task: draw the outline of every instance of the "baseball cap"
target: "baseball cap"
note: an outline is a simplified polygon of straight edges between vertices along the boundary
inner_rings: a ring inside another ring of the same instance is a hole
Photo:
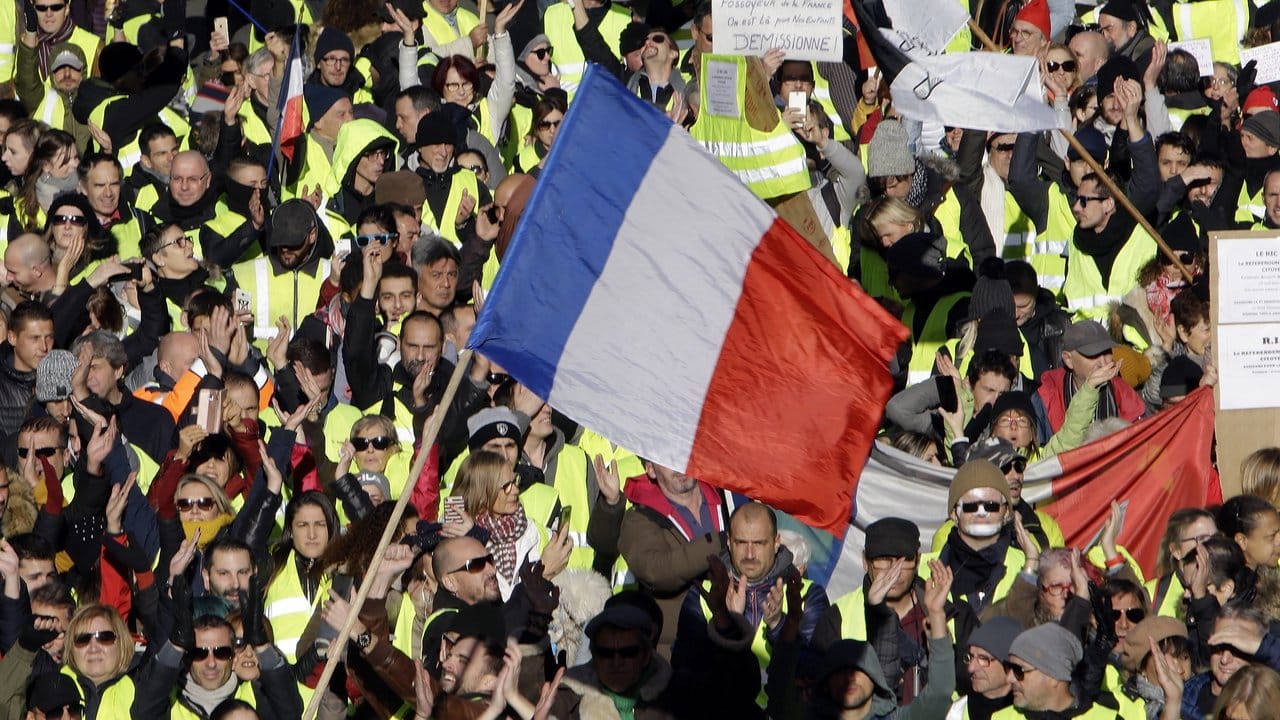
[[[1111,350],[1115,343],[1100,323],[1092,320],[1085,320],[1073,324],[1066,329],[1063,335],[1063,349],[1069,351],[1075,351],[1087,357],[1095,357]]]
[[[304,199],[292,199],[284,202],[272,212],[268,234],[268,247],[296,247],[304,245],[311,231],[317,227],[318,219],[314,208]]]

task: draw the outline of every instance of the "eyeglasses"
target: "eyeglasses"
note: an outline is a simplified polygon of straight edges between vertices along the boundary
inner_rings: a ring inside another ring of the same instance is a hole
[[[1076,201],[1082,208],[1086,208],[1089,202],[1101,202],[1110,198],[1099,196],[1092,196],[1078,195]]]
[[[364,158],[376,159],[385,161],[390,154],[387,148],[384,147],[371,150],[363,155]]]
[[[67,717],[77,720],[82,717],[83,708],[80,704],[76,703],[46,708],[39,708],[47,720],[56,720]]]
[[[1007,415],[1000,418],[996,423],[996,427],[1009,428],[1027,429],[1031,427],[1031,423],[1030,419],[1022,416],[1015,416]]]
[[[1185,252],[1181,252],[1177,254],[1178,261],[1185,265],[1189,265],[1195,260],[1195,256],[1191,253]],[[1162,264],[1167,265],[1173,265],[1165,256],[1161,255]]]
[[[77,634],[73,640],[75,647],[80,648],[85,648],[93,641],[104,646],[112,646],[117,642],[118,636],[114,631],[108,630],[103,631],[91,632]]]
[[[339,56],[337,57],[325,57],[321,59],[321,62],[332,67],[338,67],[351,64],[352,60],[349,56]]]
[[[463,90],[469,90],[473,88],[473,83],[469,81],[462,81],[460,82],[446,82],[444,85],[445,89],[452,92],[459,92]]]
[[[42,447],[34,449],[37,457],[42,458],[49,458],[64,448],[59,447]],[[26,448],[18,448],[18,456],[23,459],[27,458],[30,453],[30,449]]]
[[[1031,667],[1026,667],[1013,663],[1006,663],[1005,667],[1008,672],[1013,675],[1014,679],[1021,683],[1024,680],[1027,673],[1037,671],[1037,668]]]
[[[1113,609],[1110,611],[1113,622],[1119,621],[1120,617],[1124,615],[1130,623],[1137,623],[1143,620],[1146,615],[1146,609],[1137,607],[1121,610]]]
[[[377,450],[385,450],[391,447],[395,443],[395,438],[388,436],[377,436],[368,438],[362,437],[356,437],[351,439],[352,446],[358,451],[365,451],[371,446]]]
[[[451,573],[465,571],[472,574],[481,572],[495,561],[491,553],[487,555],[470,559],[466,561],[456,569],[449,572]]]
[[[386,245],[390,242],[398,239],[400,233],[396,232],[389,233],[367,234],[356,235],[353,239],[355,246],[362,249],[374,242],[378,242],[382,245]]]
[[[538,129],[545,130],[556,129],[562,124],[562,120],[542,120],[537,123]]]
[[[1040,587],[1042,592],[1054,597],[1060,597],[1069,593],[1072,589],[1072,583],[1057,583],[1055,584],[1042,584]]]
[[[963,502],[958,503],[957,506],[962,512],[971,514],[979,512],[980,509],[987,513],[995,513],[1004,507],[1006,503],[1003,501],[985,501]]]
[[[188,652],[193,661],[204,661],[212,654],[216,660],[225,661],[229,660],[234,657],[235,649],[232,645],[226,645],[214,647],[197,647],[193,648]]]
[[[210,174],[208,171],[203,174],[198,176],[171,176],[171,184],[191,184],[201,182],[208,178]]]
[[[1002,473],[1008,475],[1011,471],[1015,471],[1020,474],[1025,472],[1027,466],[1027,462],[1024,458],[1018,457],[1002,465],[1001,468]]]
[[[962,657],[962,660],[966,665],[972,662],[974,662],[981,667],[988,667],[997,660],[993,656],[978,654],[970,652],[965,652]]]
[[[513,479],[501,485],[500,492],[506,493],[514,490],[518,491],[518,485],[517,480]]]
[[[996,144],[992,146],[992,152],[1011,152],[1014,150],[1015,144],[1010,142],[1011,143],[1002,143]]]
[[[549,46],[532,50],[529,52],[540,60],[544,60],[553,55],[553,47]]]
[[[156,248],[155,252],[158,252],[170,246],[176,245],[181,246],[191,246],[191,239],[184,234],[172,241],[164,243]]]
[[[183,498],[175,501],[175,505],[179,511],[189,511],[195,508],[203,510],[211,510],[215,508],[217,504],[215,499],[211,497],[203,497],[201,498]]]
[[[1206,88],[1223,88],[1228,86],[1233,82],[1230,78],[1224,77],[1215,77],[1209,78],[1205,78],[1202,85]]]
[[[1045,64],[1049,72],[1056,72],[1060,69],[1067,72],[1075,72],[1078,66],[1075,60],[1069,60],[1061,62],[1049,61]]]
[[[38,4],[34,5],[35,10],[42,13],[47,12],[60,12],[67,7],[65,3],[59,3],[61,4],[45,5],[40,5]]]
[[[613,647],[601,646],[592,645],[590,649],[593,658],[604,660],[610,660],[618,658],[627,659],[634,659],[640,656],[643,649],[640,645],[617,646]]]
[[[54,225],[64,225],[68,224],[80,227],[86,226],[88,221],[87,217],[82,215],[63,215],[61,214],[52,216],[52,221]]]

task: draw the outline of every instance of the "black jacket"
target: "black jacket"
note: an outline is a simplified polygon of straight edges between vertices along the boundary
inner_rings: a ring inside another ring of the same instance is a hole
[[[36,371],[22,372],[14,368],[14,347],[7,342],[0,344],[0,436],[15,438],[21,425],[27,417],[34,399],[34,391],[36,380]]]

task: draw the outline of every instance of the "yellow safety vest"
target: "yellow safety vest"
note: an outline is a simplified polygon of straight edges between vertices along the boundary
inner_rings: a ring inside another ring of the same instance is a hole
[[[239,287],[250,293],[254,306],[254,342],[264,353],[267,341],[276,335],[275,321],[282,315],[290,319],[291,327],[299,327],[303,319],[314,313],[322,285],[326,282],[330,271],[330,262],[324,258],[319,261],[313,274],[298,270],[286,271],[280,274],[275,274],[270,257],[264,256],[248,262],[237,264],[232,268]]]
[[[112,225],[108,231],[117,243],[119,258],[126,259],[141,256],[140,244],[141,238],[141,225],[137,217],[131,212],[125,213],[121,207],[121,220]]]
[[[313,600],[308,600],[301,584],[296,561],[296,550],[291,550],[284,562],[284,566],[268,586],[264,601],[265,616],[271,621],[276,645],[290,663],[295,663],[297,646],[314,611],[327,597],[333,580],[327,575],[322,576]]]
[[[170,720],[206,720],[206,715],[194,713],[185,703],[178,700],[179,694],[176,689],[171,695],[172,701],[170,711]],[[231,697],[243,701],[256,708],[257,698],[251,682],[241,681]]]
[[[716,107],[707,102],[706,83],[699,83],[700,109],[697,120],[690,131],[691,135],[728,168],[760,198],[768,199],[808,190],[811,184],[803,147],[788,127],[780,120],[770,132],[753,129],[745,115],[747,63],[742,56],[703,55],[700,76],[707,77],[708,69],[714,63],[722,67],[730,65],[736,79],[736,114],[716,115]]]
[[[1119,302],[1136,285],[1139,273],[1143,267],[1158,252],[1155,242],[1139,224],[1134,230],[1114,261],[1108,283],[1104,286],[1099,270],[1092,258],[1074,247],[1067,259],[1067,278],[1063,286],[1063,293],[1069,310],[1077,321],[1091,319],[1105,322],[1111,302]]]
[[[944,296],[935,303],[919,336],[912,339],[912,354],[908,370],[908,386],[930,378],[936,358],[936,353],[948,339],[946,328],[948,316],[955,304],[971,296],[967,291]],[[916,304],[908,302],[901,322],[909,329],[913,329]]]
[[[873,298],[881,297],[901,301],[900,296],[890,281],[887,263],[883,256],[867,245],[862,245],[859,250],[859,282],[865,292]]]
[[[829,81],[821,75],[816,62],[811,62],[814,80],[814,88],[811,98],[819,103],[830,120],[833,126],[832,139],[838,142],[850,141],[851,136],[832,100]]]
[[[1177,37],[1181,40],[1208,38],[1211,42],[1213,61],[1236,65],[1240,64],[1239,47],[1249,27],[1250,15],[1247,0],[1198,0],[1194,2],[1175,2],[1170,9]]]
[[[1076,223],[1069,199],[1057,184],[1051,184],[1048,194],[1048,210],[1045,230],[1036,236],[1033,254],[1029,257],[1029,262],[1036,270],[1039,285],[1053,292],[1055,297],[1060,296],[1066,277],[1067,260]]]
[[[945,252],[946,258],[964,259],[971,268],[973,264],[971,253],[961,231],[961,206],[953,188],[948,188],[943,200],[935,210],[933,216],[942,230],[942,234],[946,240]]]
[[[572,101],[586,67],[586,58],[577,41],[574,29],[573,9],[563,3],[556,3],[547,8],[543,16],[544,30],[551,46],[555,48],[555,62],[559,72],[560,85]],[[631,22],[630,12],[615,4],[611,4],[598,26],[600,35],[616,57],[621,59],[620,44],[621,31]]]
[[[0,83],[11,83],[14,79],[16,71],[16,53],[18,38],[18,15],[16,2],[5,2],[0,4]]]
[[[1249,223],[1259,223],[1265,220],[1266,210],[1263,195],[1264,188],[1260,187],[1258,191],[1252,195],[1249,194],[1246,184],[1242,183],[1239,196],[1238,207],[1235,217],[1236,222]]]
[[[384,473],[387,477],[392,500],[398,499],[407,486],[411,487],[409,476],[415,438],[412,423],[412,412],[397,399],[394,403],[395,415],[392,419],[401,450],[390,458]],[[367,414],[381,414],[381,402],[364,411],[346,403],[340,403],[326,414],[324,431],[326,447],[329,457],[337,457],[343,443],[349,440],[352,425]],[[358,469],[353,466],[353,474],[359,473]],[[341,503],[338,510],[342,517]]]
[[[224,197],[219,199],[216,204],[214,217],[204,223],[201,229],[200,247],[209,247],[210,243],[228,238],[251,220],[235,211],[230,209]],[[253,260],[261,256],[261,248],[255,244],[245,251],[244,255],[237,259],[237,263]],[[207,243],[204,238],[206,232],[214,236]]]
[[[458,26],[456,30],[443,16],[427,3],[423,3],[426,14],[422,21],[423,27],[439,45],[446,45],[468,35],[480,22],[478,16],[467,10],[460,7],[455,10],[455,19]]]
[[[103,44],[102,38],[96,34],[76,25],[68,41],[77,46],[83,52],[87,68],[84,74],[87,78],[92,74],[96,75],[98,54]],[[51,86],[52,82],[51,78],[45,78],[46,86]]]
[[[130,712],[135,694],[135,687],[132,677],[122,674],[104,689],[100,688],[99,703],[96,716],[97,720],[132,720]],[[77,673],[69,667],[63,666],[59,672],[75,680],[83,705],[86,695],[83,686]],[[131,641],[130,637],[120,641]]]
[[[1095,702],[1088,710],[1081,714],[1074,716],[1073,720],[1146,720],[1145,708],[1141,716],[1127,715],[1124,711],[1105,707]],[[991,720],[1024,720],[1025,716],[1015,706],[1009,706],[992,713]],[[1122,704],[1117,699],[1117,705]]]
[[[751,644],[751,650],[758,662],[763,677],[767,672],[771,657],[771,648],[765,635],[766,631],[766,624],[762,619],[755,628]],[[710,622],[712,618],[712,611],[705,599],[706,595],[702,593],[699,598],[702,611],[705,619]],[[806,597],[812,586],[812,582],[806,578],[802,578],[802,597]],[[763,686],[757,697],[757,703],[763,705],[767,699]],[[787,614],[789,604],[784,592],[782,603],[782,612]],[[710,581],[703,581],[703,589],[709,592],[711,587]]]
[[[1006,260],[1024,260],[1030,258],[1034,252],[1034,245],[1035,229],[1034,224],[1017,203],[1011,192],[1007,190],[1004,194],[1004,234],[1002,254],[1002,258]]]
[[[1003,559],[1004,571],[1003,575],[997,584],[990,598],[985,598],[983,605],[988,606],[1001,600],[1007,596],[1026,561],[1026,557],[1022,550],[1010,546],[1007,550]],[[939,553],[929,552],[921,555],[918,564],[918,574],[921,579],[926,580],[930,577],[929,561],[939,558]],[[968,602],[968,598],[964,596],[957,596],[953,594],[953,598],[957,597]]]
[[[1182,600],[1186,589],[1175,572],[1166,576],[1152,579],[1146,583],[1145,587],[1156,615],[1168,617],[1179,618]],[[1163,594],[1160,593],[1163,586]]]
[[[1168,107],[1167,111],[1174,131],[1180,131],[1186,120],[1191,117],[1197,115],[1208,115],[1211,109],[1208,107],[1192,109],[1185,109]]]
[[[323,147],[311,137],[309,132],[304,135],[306,144],[302,170],[299,174],[296,182],[281,190],[285,200],[301,196],[304,187],[308,192],[314,192],[316,187],[322,187],[331,170],[331,162]]]
[[[432,229],[439,235],[458,245],[460,241],[455,223],[464,190],[479,203],[479,181],[475,174],[468,170],[459,168],[453,176],[442,217],[438,219],[433,213],[429,203],[423,202],[421,221],[424,227]]]
[[[1019,372],[1028,378],[1034,377],[1034,372],[1031,364],[1028,344],[1024,336],[1019,333],[1022,349],[1019,362]],[[958,360],[956,364],[961,376],[965,376],[976,353],[970,352]],[[948,352],[951,358],[956,360],[960,338],[951,338],[943,346]]]
[[[852,233],[847,224],[834,226],[830,240],[837,263],[843,272],[847,274],[852,252]]]
[[[238,113],[240,120],[242,136],[248,143],[271,146],[272,142],[272,134],[263,121],[252,107],[250,101],[246,100],[242,105]]]

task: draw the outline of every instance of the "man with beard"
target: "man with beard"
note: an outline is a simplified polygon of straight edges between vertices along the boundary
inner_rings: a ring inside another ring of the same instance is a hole
[[[490,193],[471,171],[463,169],[455,162],[454,156],[459,140],[459,131],[444,112],[432,112],[422,117],[418,124],[414,143],[418,150],[419,164],[416,172],[422,180],[425,191],[422,219],[424,226],[431,226],[440,236],[458,243],[464,235],[459,231],[474,217],[477,208],[487,206],[490,201]]]
[[[351,395],[351,406],[391,418],[398,427],[413,428],[415,435],[421,434],[425,418],[440,403],[454,364],[442,358],[443,333],[438,319],[426,312],[416,311],[401,319],[396,355],[386,363],[379,363],[374,336],[378,328],[376,298],[384,262],[392,254],[389,246],[371,243],[349,261],[363,263],[363,277],[358,295],[352,302],[348,311],[342,349]],[[444,417],[440,435],[440,457],[452,457],[465,445],[467,438],[466,419],[488,404],[488,362],[476,355],[468,374],[468,380],[461,383]]]
[[[290,327],[297,327],[316,307],[321,288],[330,273],[330,262],[323,257],[331,252],[331,242],[326,234],[323,238],[325,248],[321,248],[321,227],[314,208],[305,200],[295,199],[284,202],[272,213],[267,235],[267,255],[235,265],[232,270],[239,288],[248,292],[251,298],[250,311],[254,314],[254,342],[264,353],[267,342],[279,332],[275,322],[282,316],[288,319]]]

